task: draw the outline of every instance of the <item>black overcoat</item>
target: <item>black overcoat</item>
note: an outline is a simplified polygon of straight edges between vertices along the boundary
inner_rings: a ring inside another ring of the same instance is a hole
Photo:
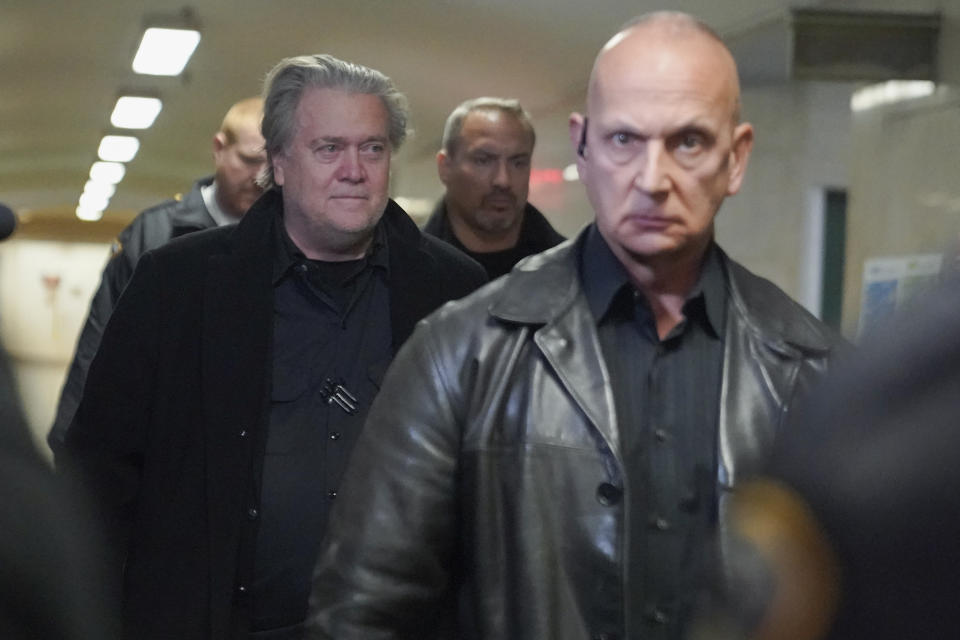
[[[92,492],[114,555],[113,576],[122,581],[124,637],[133,638],[231,638],[244,627],[245,565],[252,556],[253,537],[247,511],[259,483],[270,403],[270,346],[273,317],[274,228],[283,199],[277,191],[266,192],[237,225],[193,233],[143,256],[106,329],[101,346],[91,367],[84,397],[67,437],[65,462],[78,471]],[[481,266],[440,241],[424,235],[392,200],[383,217],[388,243],[390,321],[395,348],[408,337],[417,321],[446,301],[464,296],[486,280]]]

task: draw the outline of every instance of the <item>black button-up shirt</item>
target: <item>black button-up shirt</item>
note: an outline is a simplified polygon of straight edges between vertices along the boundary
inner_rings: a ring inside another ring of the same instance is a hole
[[[258,521],[251,597],[253,630],[278,630],[300,622],[305,617],[313,567],[346,462],[377,388],[376,380],[393,355],[387,282],[388,250],[384,229],[378,227],[371,249],[363,259],[344,262],[324,262],[306,259],[286,233],[282,221],[278,219],[274,271],[274,324],[270,415],[258,504],[250,504],[246,517]]]
[[[658,336],[655,319],[646,298],[636,287],[594,226],[588,233],[581,258],[581,278],[588,303],[597,323],[600,344],[610,375],[625,468],[624,502],[628,512],[626,550],[628,628],[644,639],[679,638],[693,602],[714,515],[717,424],[722,370],[726,291],[725,280],[717,251],[712,244],[704,259],[698,280],[683,305],[684,318],[662,341]]]

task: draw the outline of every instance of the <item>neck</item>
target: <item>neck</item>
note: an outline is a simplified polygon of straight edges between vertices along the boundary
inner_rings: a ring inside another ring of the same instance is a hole
[[[469,250],[476,253],[487,253],[506,250],[515,247],[518,241],[523,218],[523,212],[509,228],[492,232],[467,224],[464,217],[454,210],[446,202],[447,217],[453,234],[462,245]]]
[[[657,256],[652,258],[627,255],[627,259],[615,252],[625,267],[631,280],[648,301],[656,322],[658,335],[662,339],[678,324],[684,319],[683,308],[687,297],[698,281],[710,239],[708,237],[707,243],[691,251],[667,256]]]
[[[373,231],[353,234],[336,231],[305,220],[297,216],[283,215],[284,227],[290,238],[297,247],[308,259],[332,262],[337,262],[360,259],[364,257],[372,243]]]
[[[215,178],[211,184],[211,188],[213,193],[213,197],[220,212],[226,217],[234,221],[240,220],[243,212],[236,212],[224,204],[221,198],[221,192],[218,188],[216,180]]]

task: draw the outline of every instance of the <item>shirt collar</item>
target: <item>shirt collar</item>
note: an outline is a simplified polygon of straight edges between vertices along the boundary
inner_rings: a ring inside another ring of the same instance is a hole
[[[581,254],[580,267],[581,281],[588,305],[598,324],[610,310],[618,294],[625,288],[633,291],[634,287],[625,268],[606,243],[593,223],[588,230]],[[716,337],[721,336],[724,328],[726,297],[726,284],[720,257],[715,245],[712,241],[706,253],[698,279],[686,298],[685,309],[702,297],[705,321]]]
[[[239,218],[231,216],[222,210],[216,197],[217,191],[217,185],[215,180],[208,184],[200,187],[201,195],[203,199],[205,207],[218,226],[221,226],[238,222]]]
[[[273,284],[275,285],[293,268],[308,261],[306,257],[289,236],[283,223],[283,217],[282,210],[277,210],[274,227],[274,239],[275,253],[273,269]],[[382,268],[386,274],[389,274],[389,260],[387,236],[382,219],[374,229],[373,239],[366,255],[370,267]]]

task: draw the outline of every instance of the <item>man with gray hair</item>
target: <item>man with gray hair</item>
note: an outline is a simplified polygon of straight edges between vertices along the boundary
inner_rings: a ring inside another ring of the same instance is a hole
[[[65,462],[78,472],[93,495],[114,556],[111,568],[121,606],[125,639],[297,638],[306,613],[311,571],[344,465],[389,362],[420,319],[444,302],[464,295],[486,281],[481,267],[449,246],[423,234],[387,194],[391,156],[405,139],[407,116],[406,100],[383,73],[324,54],[283,59],[266,77],[262,128],[268,163],[260,181],[267,190],[237,225],[193,234],[143,256],[107,328],[66,443]]]
[[[424,231],[448,242],[482,264],[492,280],[506,273],[522,258],[559,244],[564,238],[554,230],[543,214],[527,201],[535,133],[529,114],[516,99],[482,97],[464,101],[449,115],[444,129],[441,149],[436,155],[439,176],[447,190],[424,227]]]

